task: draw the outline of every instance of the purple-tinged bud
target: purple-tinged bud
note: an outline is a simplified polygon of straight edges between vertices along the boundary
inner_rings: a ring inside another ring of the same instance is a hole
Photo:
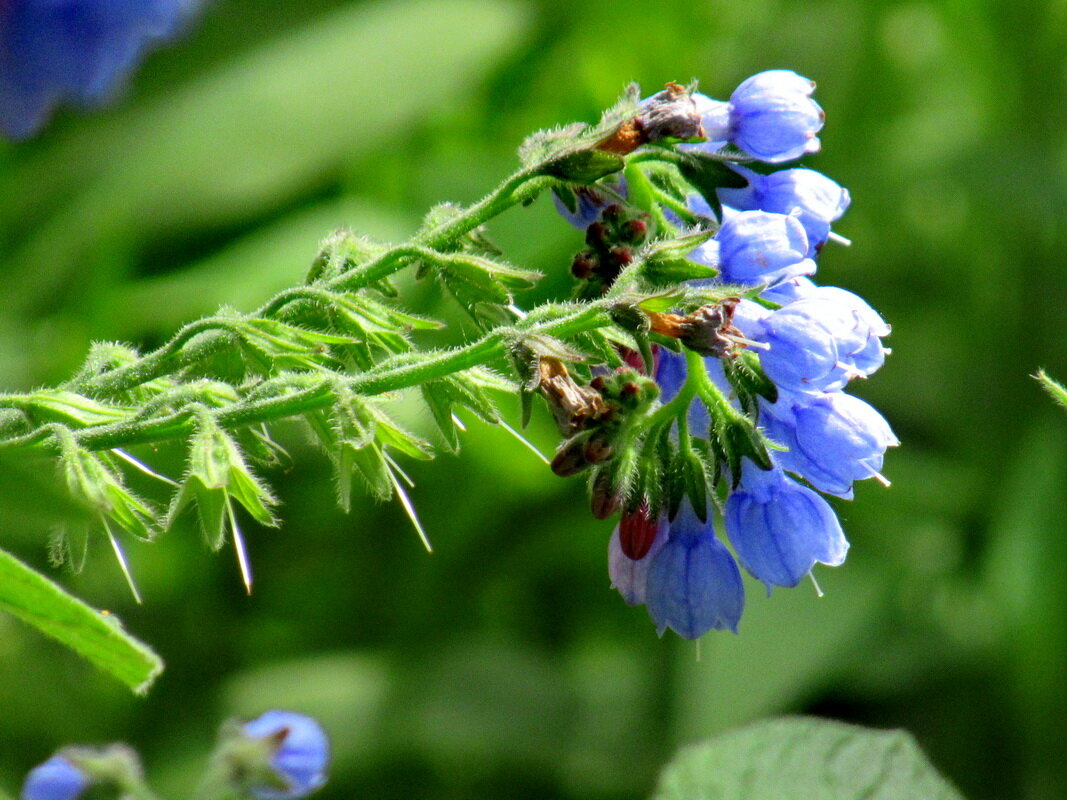
[[[658,526],[658,521],[650,517],[650,511],[648,503],[643,501],[636,509],[623,514],[619,527],[619,538],[622,551],[627,557],[633,560],[643,559],[649,551],[657,534]]]
[[[724,515],[727,534],[741,563],[752,575],[766,584],[769,591],[772,586],[796,586],[817,562],[833,566],[843,563],[849,546],[835,514],[826,501],[814,491],[791,479],[778,467],[765,471],[744,458],[740,483],[727,500]]]
[[[643,558],[635,560],[627,556],[623,550],[620,536],[621,524],[615,528],[609,543],[609,573],[612,587],[618,591],[628,605],[634,606],[646,603],[647,576],[649,568],[655,556],[667,541],[668,523],[664,515],[657,522],[651,546]]]

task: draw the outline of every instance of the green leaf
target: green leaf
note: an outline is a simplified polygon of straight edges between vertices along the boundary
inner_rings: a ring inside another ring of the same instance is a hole
[[[811,718],[787,718],[760,722],[683,750],[663,772],[653,800],[759,800],[775,798],[815,798],[825,800],[963,800],[963,796],[932,767],[910,734],[903,731],[877,731],[830,721]]]
[[[138,694],[145,693],[163,668],[163,662],[150,648],[125,632],[117,618],[95,610],[66,592],[57,585],[5,552],[0,551],[0,608],[30,624],[74,650],[98,667],[128,685]]]

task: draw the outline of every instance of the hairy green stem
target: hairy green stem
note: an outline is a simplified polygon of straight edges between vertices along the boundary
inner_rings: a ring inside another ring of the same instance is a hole
[[[384,362],[374,369],[354,376],[339,376],[333,373],[322,376],[310,373],[288,375],[285,379],[298,388],[272,397],[245,400],[214,412],[219,425],[226,428],[236,428],[294,417],[329,405],[333,400],[333,388],[339,378],[356,394],[374,396],[414,386],[488,363],[504,355],[510,338],[528,335],[547,335],[564,337],[610,325],[611,320],[605,304],[593,303],[559,319],[517,326],[509,331],[493,331],[467,346],[434,354],[415,362],[404,356]],[[162,417],[126,421],[89,427],[73,432],[79,444],[88,450],[102,450],[184,437],[190,434],[194,426],[188,406]],[[6,449],[39,442],[48,438],[35,433],[1,443],[0,448]]]

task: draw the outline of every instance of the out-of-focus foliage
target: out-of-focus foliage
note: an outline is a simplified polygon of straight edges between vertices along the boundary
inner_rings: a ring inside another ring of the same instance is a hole
[[[822,154],[808,161],[849,188],[854,203],[837,228],[856,243],[822,255],[819,275],[861,293],[894,324],[893,357],[864,394],[884,412],[904,444],[886,462],[893,489],[863,485],[855,502],[837,505],[853,545],[846,567],[818,572],[826,596],[753,591],[740,636],[709,635],[699,648],[652,636],[641,612],[623,607],[609,589],[604,561],[610,525],[590,518],[579,485],[561,480],[501,430],[472,421],[461,454],[411,468],[414,500],[436,548],[427,556],[398,507],[355,497],[348,517],[335,510],[329,465],[295,427],[286,443],[295,464],[273,478],[285,507],[280,531],[245,525],[258,584],[247,598],[232,560],[209,554],[193,528],[126,548],[146,604],[135,607],[102,536],[90,541],[85,570],[52,576],[155,646],[169,667],[148,697],[140,700],[9,616],[0,617],[0,786],[8,790],[61,743],[136,741],[160,790],[177,796],[187,790],[221,717],[285,706],[318,716],[335,741],[335,774],[321,797],[645,797],[675,746],[772,713],[805,711],[868,724],[906,727],[968,798],[1061,798],[1067,791],[1061,724],[1067,716],[1067,537],[1063,536],[1067,441],[1062,415],[1028,376],[1039,367],[1067,376],[1063,267],[1067,205],[1066,3],[953,2],[683,3],[433,0],[390,2],[216,0],[188,40],[148,58],[123,103],[88,116],[65,111],[39,140],[0,147],[0,259],[5,295],[0,321],[0,384],[11,390],[53,383],[73,371],[92,338],[158,343],[182,322],[226,304],[246,310],[303,275],[322,235],[344,224],[394,241],[411,233],[424,210],[445,198],[470,203],[516,166],[515,147],[531,129],[597,116],[631,79],[651,88],[698,76],[706,93],[723,98],[747,74],[782,66],[815,78],[827,117]],[[513,262],[546,273],[537,296],[565,295],[579,237],[544,200],[505,216],[491,232]],[[65,509],[49,475],[4,470],[0,485],[0,543],[30,564],[46,568],[48,531]],[[431,311],[463,324],[458,310],[416,284],[405,286]],[[537,413],[528,435],[547,450],[555,439],[547,413]],[[182,456],[161,450],[152,462],[179,474]],[[425,434],[430,422],[412,414],[407,424]]]

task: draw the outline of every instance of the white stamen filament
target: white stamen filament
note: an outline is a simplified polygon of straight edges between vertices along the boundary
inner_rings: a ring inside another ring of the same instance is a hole
[[[824,597],[824,593],[819,584],[813,573],[809,572],[808,574],[811,581],[815,589],[817,596],[821,598]]]
[[[238,526],[234,512],[228,496],[226,502],[228,516],[232,530],[235,549],[239,567],[247,594],[252,595],[252,574],[245,544],[244,539]]]
[[[525,438],[522,434],[507,423],[503,419],[499,419],[498,424],[507,431],[515,438],[532,452],[547,465],[551,463],[549,459],[532,443]]]
[[[417,516],[414,508],[407,494],[390,468],[386,470],[402,505],[426,549],[428,552],[433,553],[433,548]]]
[[[112,452],[143,473],[175,487],[180,486],[177,482],[164,475],[156,472],[139,460],[129,454],[125,451],[119,448],[113,448]]]
[[[121,570],[127,582],[136,603],[140,605],[144,603],[137,588],[124,553],[106,518],[101,517],[107,535]]]
[[[828,240],[832,241],[836,243],[847,247],[852,245],[852,241],[851,240],[841,235],[831,231],[828,236]]]

